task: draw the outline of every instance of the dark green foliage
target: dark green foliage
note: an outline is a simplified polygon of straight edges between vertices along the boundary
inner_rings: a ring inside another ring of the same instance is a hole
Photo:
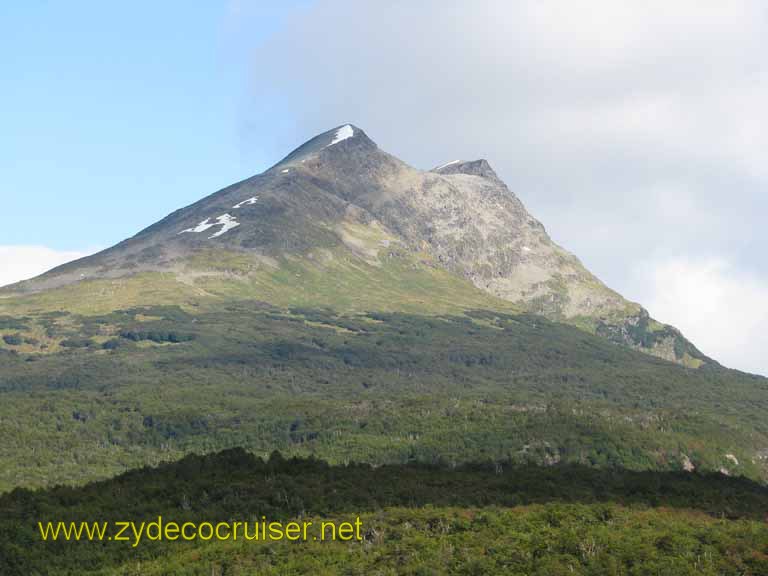
[[[710,545],[724,538],[733,544],[728,555],[714,547],[709,551],[743,564],[740,574],[761,574],[749,567],[758,556],[749,555],[768,547],[768,528],[758,522],[768,511],[768,490],[747,480],[710,475],[595,470],[574,465],[543,468],[479,463],[451,469],[436,465],[371,466],[358,464],[336,467],[315,459],[288,459],[274,452],[266,462],[238,448],[207,457],[189,456],[176,463],[158,468],[135,470],[114,479],[75,489],[62,487],[36,492],[18,490],[0,497],[0,573],[10,576],[18,574],[85,574],[90,566],[103,570],[126,563],[148,563],[156,557],[163,563],[186,565],[184,558],[194,545],[145,542],[136,549],[125,543],[41,543],[35,523],[64,520],[114,521],[118,520],[151,521],[162,515],[167,521],[216,521],[265,517],[271,520],[286,520],[300,516],[346,518],[364,514],[368,545],[396,551],[398,541],[422,534],[426,566],[438,571],[439,561],[430,551],[448,534],[456,534],[456,545],[469,546],[482,533],[487,545],[472,552],[465,562],[487,562],[499,569],[496,555],[517,545],[520,573],[555,557],[583,568],[592,562],[581,547],[591,542],[590,527],[601,526],[614,535],[611,555],[624,564],[643,563],[650,570],[648,551],[631,547],[644,523],[656,526],[651,542],[659,561],[672,562],[683,549],[699,549],[683,540],[691,530]],[[233,547],[228,553],[231,561],[241,562],[255,544],[242,548]],[[316,552],[300,552],[311,544],[302,544],[291,553],[308,563]],[[333,548],[349,574],[356,560]],[[717,522],[688,509],[732,520]],[[417,532],[399,534],[405,521]],[[509,522],[514,516],[529,520],[520,526]],[[650,512],[648,507],[680,510],[676,512]],[[696,566],[694,554],[680,566]],[[497,539],[504,546],[488,556]],[[198,545],[202,554],[218,545]],[[549,550],[532,565],[537,552]],[[531,505],[544,503],[545,507],[511,508]],[[599,565],[589,574],[602,574]],[[166,573],[180,573],[166,566]],[[385,520],[391,515],[399,521]]]
[[[27,324],[25,322],[26,318],[17,318],[10,316],[0,315],[0,330],[24,330],[28,328]]]
[[[122,343],[121,340],[117,338],[114,338],[107,341],[102,344],[102,349],[107,350],[112,350],[117,349],[120,345],[121,347]]]
[[[61,341],[60,346],[67,348],[87,348],[91,346],[93,342],[90,338],[82,337],[80,338],[69,338]]]
[[[157,343],[178,343],[190,341],[194,339],[194,334],[184,334],[173,331],[166,331],[154,330],[150,331],[138,330],[125,330],[120,332],[120,337],[126,339],[136,342],[143,341],[151,341]]]
[[[22,336],[18,334],[14,334],[10,335],[4,335],[3,340],[7,345],[12,346],[19,346],[23,344],[24,340]]]

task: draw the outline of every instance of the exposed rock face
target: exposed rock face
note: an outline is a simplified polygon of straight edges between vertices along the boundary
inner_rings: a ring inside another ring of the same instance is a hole
[[[137,235],[99,254],[62,266],[38,278],[12,287],[13,292],[43,290],[90,278],[115,277],[148,270],[178,272],[189,257],[206,248],[252,253],[266,259],[342,246],[366,261],[376,260],[378,251],[358,246],[348,232],[350,225],[372,227],[420,258],[423,265],[443,268],[468,279],[479,289],[519,305],[522,310],[573,323],[616,341],[672,360],[696,366],[707,361],[677,330],[654,322],[638,304],[631,303],[601,283],[576,258],[551,240],[542,224],[532,217],[485,160],[455,161],[430,171],[421,171],[384,152],[358,128],[347,124],[313,138],[267,171],[222,190],[172,214]]]

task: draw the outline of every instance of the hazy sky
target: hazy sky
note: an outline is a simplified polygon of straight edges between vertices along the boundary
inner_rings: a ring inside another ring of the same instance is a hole
[[[268,166],[310,136],[347,121],[357,124],[384,149],[423,169],[454,159],[486,157],[552,235],[612,287],[646,306],[658,319],[679,326],[703,351],[730,366],[768,374],[768,261],[762,251],[768,244],[768,160],[768,67],[768,10],[762,2],[651,1],[574,3],[566,0],[526,2],[467,0],[241,2],[199,4],[134,2],[128,4],[32,2],[0,7],[0,126],[0,196],[5,217],[0,233],[0,284],[34,272],[59,260],[114,243],[181,206]]]

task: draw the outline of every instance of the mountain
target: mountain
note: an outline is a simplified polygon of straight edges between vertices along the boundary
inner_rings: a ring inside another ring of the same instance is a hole
[[[264,457],[276,449],[287,455],[382,464],[421,462],[451,466],[477,460],[549,466],[566,463],[596,468],[712,472],[768,481],[768,380],[727,369],[704,356],[675,329],[652,320],[640,305],[628,302],[589,273],[574,255],[557,246],[485,161],[455,162],[421,172],[379,149],[357,126],[345,125],[311,139],[267,171],[222,190],[172,214],[112,248],[0,291],[0,490],[84,483],[143,466],[239,446]]]
[[[441,308],[489,307],[503,311],[523,311],[572,324],[613,341],[693,368],[713,364],[675,329],[651,319],[646,310],[605,286],[574,256],[553,242],[540,222],[533,218],[485,160],[451,162],[427,172],[420,171],[378,148],[362,130],[348,123],[309,140],[267,171],[222,190],[172,214],[129,239],[105,251],[55,269],[42,276],[5,289],[3,293],[28,294],[85,283],[111,280],[105,290],[111,294],[125,285],[113,282],[143,274],[165,274],[166,303],[184,295],[239,294],[278,305],[294,304],[330,306],[336,310],[398,308],[409,311],[429,309],[439,300]],[[149,285],[149,300],[131,291],[130,303],[156,303],[157,287]],[[403,269],[426,287],[413,295]],[[117,294],[115,306],[125,304]]]

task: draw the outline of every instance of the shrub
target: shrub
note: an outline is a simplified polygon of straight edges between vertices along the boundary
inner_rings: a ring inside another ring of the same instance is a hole
[[[60,346],[67,348],[85,348],[89,347],[94,343],[88,338],[69,338],[61,341]]]
[[[120,340],[118,339],[112,339],[107,341],[102,344],[102,349],[107,350],[113,350],[118,348],[122,344]]]
[[[173,331],[161,331],[157,330],[147,331],[123,330],[120,334],[121,338],[127,339],[136,342],[148,340],[157,343],[178,343],[190,341],[194,339],[194,335],[178,333]]]
[[[23,342],[23,338],[17,334],[12,335],[4,335],[3,340],[7,345],[12,346],[20,346]]]

